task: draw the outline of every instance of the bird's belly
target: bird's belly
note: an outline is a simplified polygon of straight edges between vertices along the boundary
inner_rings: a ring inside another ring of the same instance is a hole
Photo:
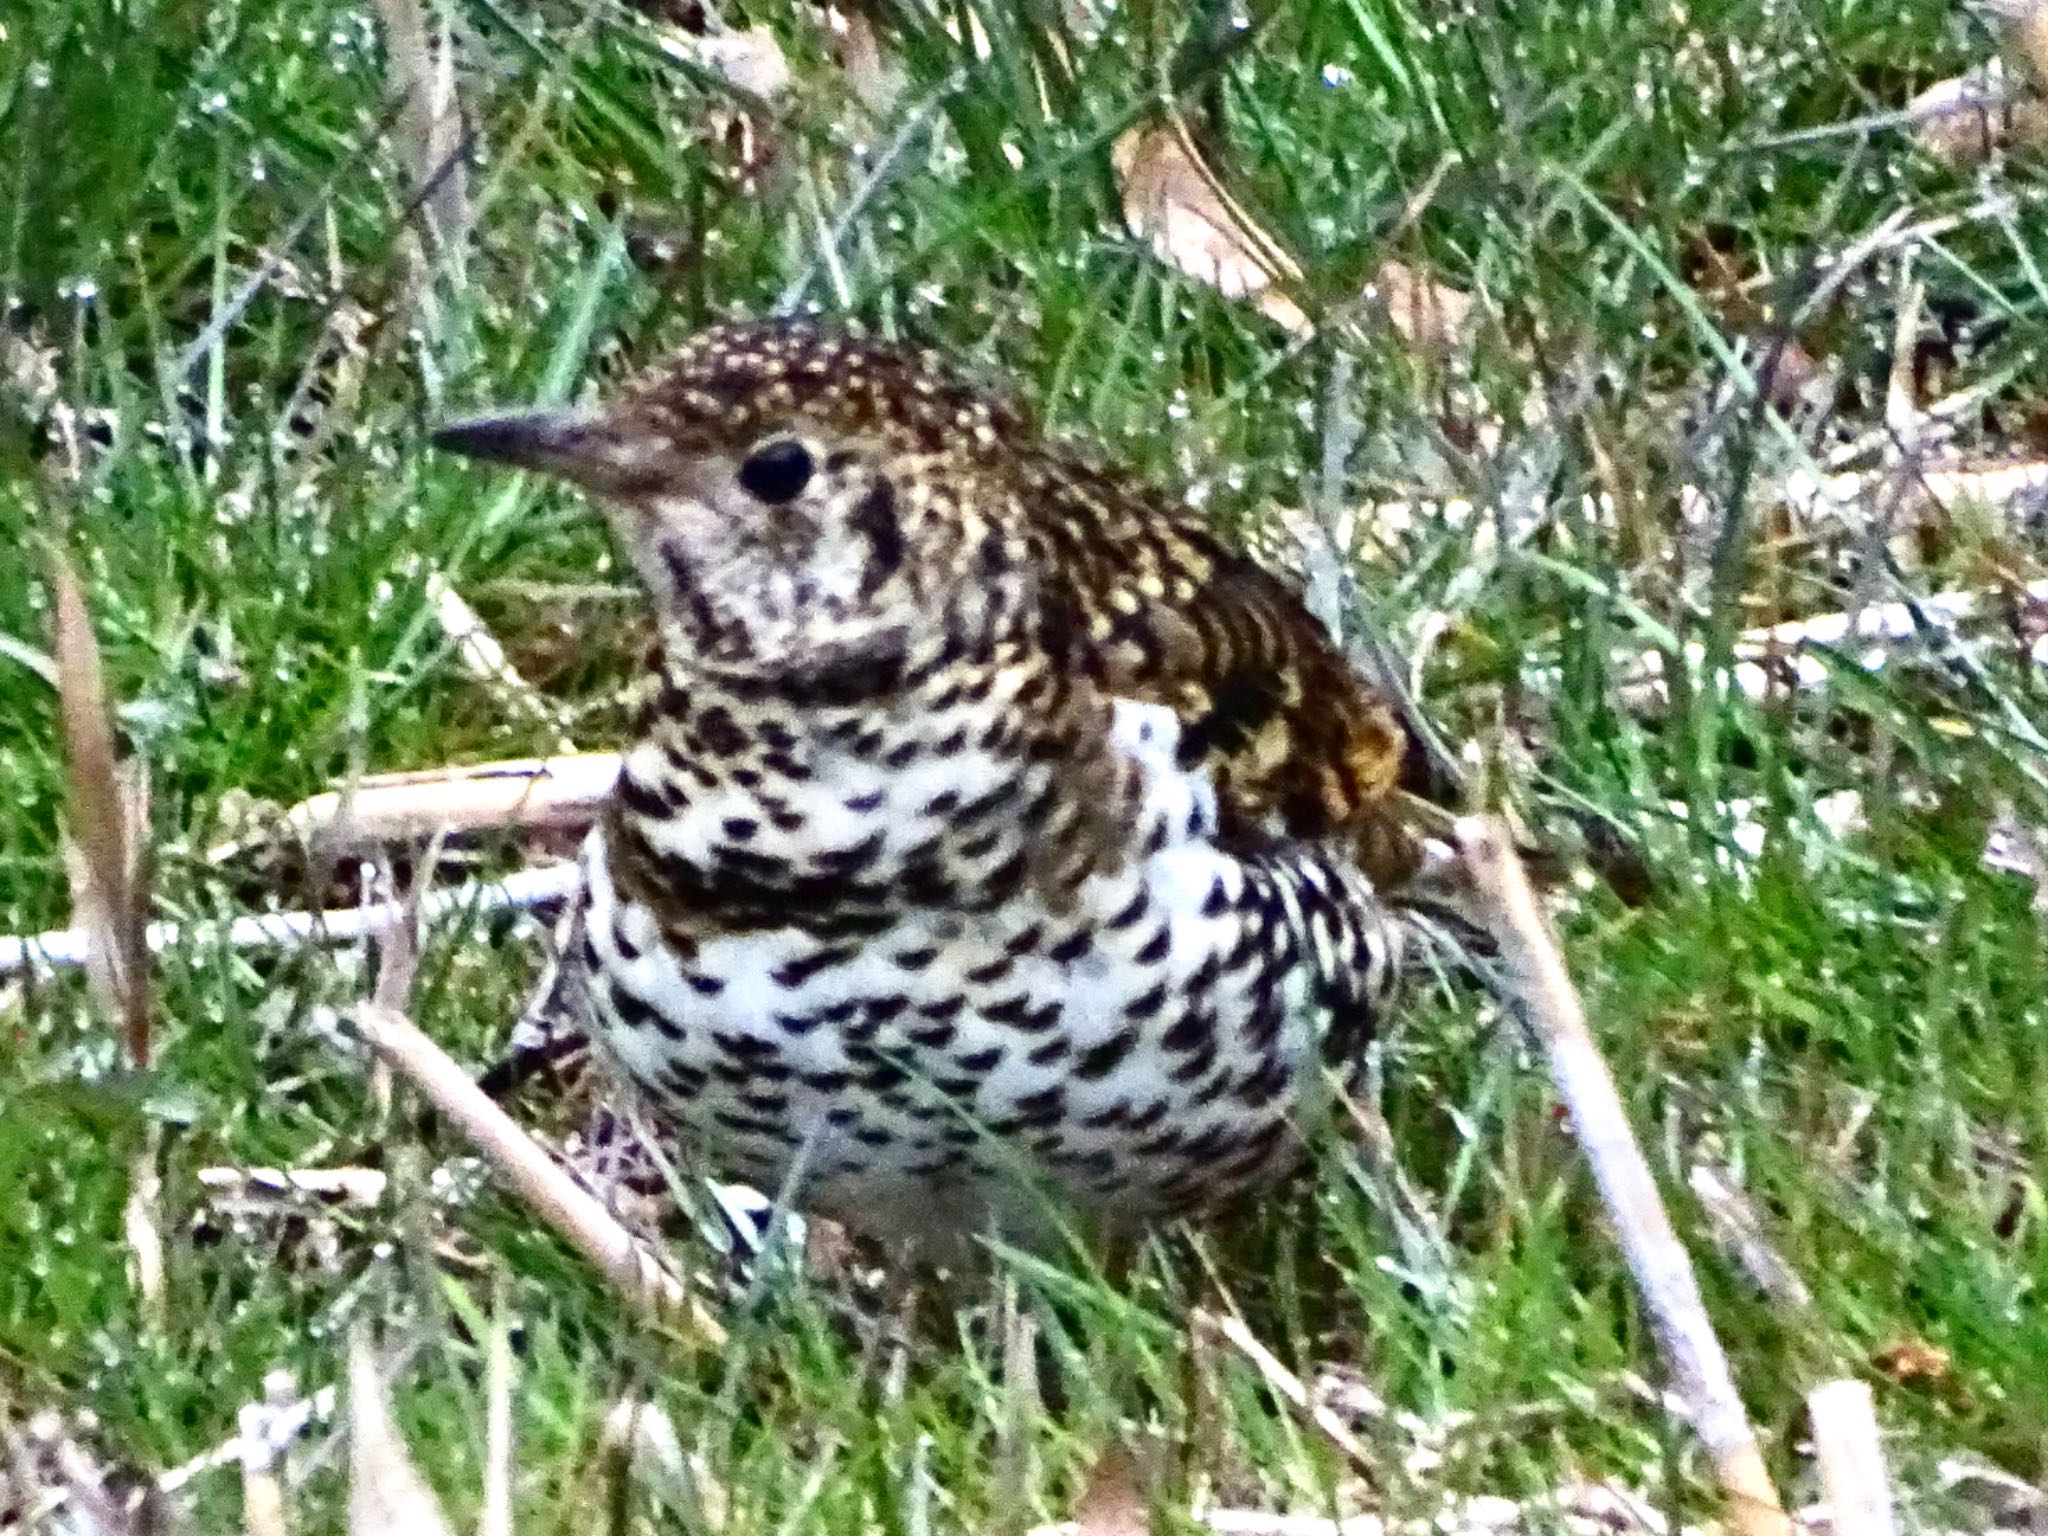
[[[835,942],[795,928],[706,938],[683,950],[666,942],[652,913],[613,890],[599,832],[585,851],[591,890],[585,928],[597,1031],[622,1065],[674,1118],[705,1171],[792,1193],[793,1203],[893,1238],[905,1223],[976,1221],[992,1204],[1028,1219],[1073,1205],[1118,1218],[1193,1209],[1265,1180],[1296,1156],[1295,1112],[1314,1077],[1321,1029],[1296,924],[1273,883],[1204,842],[1168,846],[1084,885],[1071,909],[1056,914],[1028,895],[980,915],[908,914],[881,931]]]

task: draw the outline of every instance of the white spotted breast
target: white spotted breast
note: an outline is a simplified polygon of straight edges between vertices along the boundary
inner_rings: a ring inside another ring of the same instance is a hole
[[[597,1033],[622,1065],[675,1120],[705,1173],[795,1191],[794,1203],[888,1238],[933,1226],[979,1226],[992,1209],[1034,1226],[1032,1188],[1116,1219],[1190,1210],[1230,1196],[1288,1166],[1329,1045],[1363,1038],[1393,979],[1400,927],[1360,874],[1313,848],[1283,845],[1241,857],[1218,846],[1216,797],[1206,775],[1177,766],[1178,721],[1166,708],[1117,700],[1112,742],[1138,770],[1142,792],[1130,859],[1084,880],[1075,900],[1053,911],[1030,885],[985,912],[906,909],[860,936],[820,936],[797,926],[711,934],[684,949],[667,942],[655,914],[614,886],[602,827],[584,849],[590,893],[584,931]],[[836,799],[834,836],[858,841],[864,830]]]

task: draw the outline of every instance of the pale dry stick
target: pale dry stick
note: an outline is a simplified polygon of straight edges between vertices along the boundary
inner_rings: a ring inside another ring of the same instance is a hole
[[[501,1287],[493,1308],[486,1365],[486,1450],[482,1507],[478,1520],[478,1536],[514,1536],[512,1489],[514,1457],[513,1392],[514,1365],[506,1300]]]
[[[1761,1293],[1791,1312],[1804,1313],[1813,1306],[1813,1296],[1801,1277],[1770,1243],[1757,1209],[1713,1163],[1703,1159],[1692,1164],[1687,1184],[1707,1215],[1710,1231],[1718,1246],[1741,1268]]]
[[[203,948],[222,946],[235,951],[261,951],[295,947],[309,942],[346,943],[383,934],[402,910],[396,903],[382,902],[374,905],[322,911],[296,911],[246,916],[232,919],[150,923],[144,941],[151,954],[189,946]],[[575,863],[559,863],[520,871],[497,882],[471,883],[425,894],[420,903],[421,922],[433,922],[450,915],[532,909],[572,898],[582,889],[582,874]],[[71,968],[83,965],[91,945],[87,935],[75,927],[27,936],[0,936],[0,978],[36,967]]]
[[[381,1170],[359,1167],[318,1167],[298,1168],[214,1166],[200,1169],[196,1177],[201,1188],[214,1200],[279,1200],[295,1194],[361,1207],[373,1207],[381,1203],[389,1178]]]
[[[1787,687],[1816,689],[1832,677],[1831,665],[1815,652],[1860,643],[1863,647],[1854,660],[1868,670],[1890,660],[1890,646],[1918,637],[1927,618],[1958,624],[1982,618],[2009,601],[2017,605],[2048,605],[2048,580],[2039,580],[2006,593],[1942,592],[1916,603],[1892,602],[1871,605],[1855,612],[1835,612],[1743,632],[1736,645],[1733,678],[1740,693],[1759,700]],[[1634,673],[1618,683],[1622,702],[1641,708],[1663,702],[1665,655],[1652,651],[1637,657]],[[2029,652],[2036,664],[2048,666],[2048,641],[2034,641]],[[1704,658],[1703,647],[1688,645],[1687,660],[1696,667]]]
[[[278,1407],[269,1401],[267,1392],[265,1402],[244,1404],[237,1417],[243,1496],[243,1526],[246,1536],[288,1536],[290,1526],[284,1489],[275,1465],[282,1447],[269,1432],[270,1422]]]
[[[353,1026],[366,1043],[457,1127],[538,1215],[604,1273],[633,1304],[658,1323],[677,1325],[686,1340],[711,1348],[723,1347],[726,1331],[692,1295],[671,1270],[585,1190],[475,1084],[469,1075],[406,1016],[368,1003],[352,1015]]]
[[[1197,1524],[1218,1536],[1383,1536],[1389,1527],[1380,1516],[1364,1514],[1338,1519],[1320,1516],[1231,1509],[1214,1509],[1197,1516]]]
[[[1729,1501],[1731,1528],[1743,1536],[1791,1536],[1792,1529],[1736,1389],[1727,1359],[1705,1309],[1688,1254],[1673,1229],[1608,1069],[1588,1026],[1584,1010],[1504,825],[1492,817],[1464,817],[1455,825],[1455,840],[1471,877],[1476,914],[1499,946],[1500,962],[1513,1003],[1540,1042],[1630,1268],[1640,1287],[1677,1387]]]
[[[1843,1379],[1822,1384],[1809,1392],[1807,1401],[1813,1441],[1829,1511],[1832,1536],[1894,1536],[1897,1528],[1871,1388],[1863,1380]]]
[[[2028,459],[1999,462],[1954,463],[1944,467],[1922,467],[1916,472],[1919,487],[1933,503],[1945,510],[1958,502],[2004,512],[2022,506],[2029,496],[2048,493],[2048,461]],[[1804,469],[1789,473],[1778,491],[1793,510],[1806,514],[1829,508],[1865,513],[1868,496],[1881,489],[1890,471],[1844,471],[1817,476]],[[1983,403],[1983,396],[1960,391],[1920,413],[1923,419],[1940,425],[1948,418]],[[1889,433],[1878,431],[1852,445],[1858,458],[1889,443]]]
[[[455,836],[488,831],[584,831],[593,823],[617,780],[621,759],[617,753],[595,752],[509,760],[366,776],[344,791],[328,791],[299,802],[283,812],[281,832],[308,842],[329,855],[363,851],[383,843],[413,841],[439,833]],[[263,838],[260,830],[215,844],[207,856],[216,863],[256,847]]]
[[[356,1536],[453,1536],[442,1509],[417,1467],[392,1415],[389,1390],[364,1329],[359,1326],[351,1336],[348,1354],[349,1530]]]

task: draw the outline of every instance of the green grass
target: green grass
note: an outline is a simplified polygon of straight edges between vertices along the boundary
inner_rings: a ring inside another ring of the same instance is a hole
[[[1979,60],[1992,42],[1966,13],[1930,1],[1712,0],[1685,8],[1531,4],[1438,10],[1379,0],[1275,10],[1246,38],[1172,5],[1120,10],[1111,47],[1058,36],[1062,6],[892,5],[884,35],[906,78],[896,107],[866,119],[803,7],[755,6],[796,67],[770,165],[742,187],[717,122],[734,107],[632,10],[456,1],[477,222],[458,283],[444,265],[410,307],[402,220],[413,197],[370,11],[319,0],[24,1],[0,46],[0,269],[10,382],[0,387],[0,637],[48,645],[36,539],[59,540],[83,569],[128,745],[151,769],[157,914],[198,918],[320,894],[292,874],[217,867],[206,854],[238,801],[288,802],[354,772],[548,750],[551,732],[465,673],[426,607],[430,574],[461,590],[589,748],[609,744],[635,610],[601,528],[567,496],[488,481],[423,451],[424,425],[472,402],[572,396],[648,361],[695,325],[801,293],[828,312],[952,345],[1035,404],[1250,528],[1270,506],[1459,496],[1545,515],[1424,525],[1358,566],[1363,611],[1405,650],[1441,614],[1423,696],[1450,739],[1492,742],[1499,786],[1546,833],[1597,817],[1637,845],[1655,895],[1635,909],[1589,887],[1565,915],[1569,953],[1782,1485],[1811,1497],[1800,1398],[1832,1373],[1872,1378],[1909,1524],[1958,1518],[1934,1471],[1950,1455],[2047,1478],[2048,970],[2032,888],[1980,857],[1999,807],[2043,824],[2042,677],[2009,661],[1856,669],[1792,703],[1747,703],[1706,671],[1648,715],[1621,700],[1628,654],[1892,593],[1868,529],[1788,530],[1766,487],[1877,425],[1907,278],[1926,285],[1931,391],[1985,388],[1957,425],[1965,450],[2039,453],[2048,430],[2048,177],[2017,164],[1985,180],[1919,156],[1896,126],[1831,133]],[[405,1109],[383,1114],[319,1021],[368,985],[351,952],[237,957],[195,945],[161,962],[158,1060],[144,1081],[117,1069],[112,1029],[73,977],[0,989],[0,1405],[91,1410],[106,1457],[158,1472],[223,1441],[278,1367],[309,1389],[337,1378],[349,1325],[413,1345],[398,1404],[430,1479],[466,1520],[482,1462],[481,1321],[497,1297],[518,1326],[521,1530],[650,1525],[648,1497],[607,1483],[599,1426],[622,1392],[662,1402],[745,1531],[982,1529],[995,1516],[1010,1389],[982,1322],[927,1329],[906,1354],[848,1328],[822,1282],[777,1282],[710,1361],[653,1336],[507,1200],[443,1201]],[[1265,1341],[1295,1369],[1354,1364],[1397,1413],[1364,1425],[1388,1511],[1428,1514],[1447,1491],[1533,1496],[1574,1475],[1623,1479],[1688,1520],[1715,1508],[1697,1446],[1626,1382],[1660,1373],[1648,1326],[1540,1069],[1471,997],[1424,1006],[1383,1046],[1384,1113],[1444,1242],[1416,1242],[1352,1152],[1216,1266]],[[1011,1266],[1056,1365],[1048,1417],[1027,1427],[1029,1520],[1064,1515],[1094,1454],[1153,1425],[1186,1445],[1181,1477],[1242,1508],[1352,1508],[1352,1471],[1238,1359],[1188,1343],[1205,1268],[1178,1248],[1115,1285],[1063,1267]],[[1107,148],[1172,80],[1239,194],[1303,262],[1305,307],[1339,313],[1389,254],[1482,298],[1476,345],[1450,375],[1372,325],[1306,344],[1166,269],[1121,229]],[[0,930],[66,921],[54,693],[0,654]],[[346,1161],[380,1146],[397,1199],[321,1264],[276,1231],[195,1233],[201,1167]],[[1799,332],[1846,380],[1830,419],[1784,425],[1752,409],[1710,251],[1786,314],[1843,253],[1894,213],[1933,232],[1864,261]],[[542,947],[532,925],[452,925],[433,938],[413,1006],[465,1060],[484,1062],[523,1001]],[[2040,574],[2041,529],[1958,515],[1895,544],[1903,588],[1920,593]],[[1685,1176],[1700,1154],[1733,1171],[1815,1300],[1802,1314],[1760,1297],[1713,1243]],[[145,1318],[127,1277],[120,1221],[133,1149],[158,1125],[171,1262],[166,1316]],[[197,1530],[240,1518],[232,1471],[188,1490]],[[340,1526],[334,1458],[298,1495],[305,1530]],[[1864,795],[1870,829],[1836,840],[1812,805],[1844,788]],[[1946,1373],[1908,1381],[1876,1364],[1900,1344],[1946,1351]],[[1737,797],[1769,830],[1760,860],[1730,854]],[[1677,490],[1689,482],[1735,518],[1688,527]],[[982,59],[946,28],[971,11],[990,35]],[[893,167],[856,203],[874,156],[901,137]]]

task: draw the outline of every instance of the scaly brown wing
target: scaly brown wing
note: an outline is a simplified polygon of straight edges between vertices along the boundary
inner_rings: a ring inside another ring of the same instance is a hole
[[[1227,828],[1240,838],[1271,834],[1353,841],[1367,871],[1385,886],[1405,878],[1411,853],[1399,831],[1395,791],[1418,748],[1397,712],[1345,659],[1290,585],[1227,544],[1194,513],[1139,482],[1054,447],[1036,453],[1020,478],[1021,515],[1039,544],[1044,597],[1075,663],[1111,693],[1169,706],[1181,720],[1183,759],[1207,766],[1217,785]]]

